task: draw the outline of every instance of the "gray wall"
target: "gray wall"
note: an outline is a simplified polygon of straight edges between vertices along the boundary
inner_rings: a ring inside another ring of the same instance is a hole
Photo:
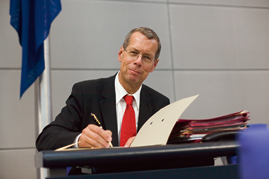
[[[251,123],[268,123],[269,89],[269,1],[263,0],[159,0],[116,1],[110,0],[105,1],[79,0],[62,0],[62,11],[53,23],[50,35],[51,51],[51,60],[53,117],[55,117],[62,107],[71,90],[72,85],[77,81],[109,76],[116,73],[120,64],[117,60],[117,54],[125,36],[130,29],[140,26],[147,26],[155,30],[160,36],[163,47],[158,66],[145,82],[146,83],[169,97],[172,102],[196,94],[201,94],[187,110],[181,118],[208,118],[245,109],[250,110]],[[36,172],[34,167],[35,141],[34,85],[28,89],[20,101],[19,99],[21,52],[16,32],[9,24],[9,0],[0,0],[0,155],[0,178],[36,178]]]

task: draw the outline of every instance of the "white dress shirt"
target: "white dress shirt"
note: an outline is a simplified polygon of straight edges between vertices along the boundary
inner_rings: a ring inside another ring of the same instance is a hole
[[[126,108],[126,104],[125,101],[123,97],[128,94],[129,95],[132,95],[134,98],[133,102],[133,106],[135,114],[136,124],[136,130],[138,126],[139,107],[140,103],[140,94],[142,86],[142,84],[140,87],[137,92],[133,94],[129,94],[127,92],[120,83],[119,81],[118,74],[119,74],[118,72],[115,78],[115,83],[116,109],[117,120],[118,138],[119,143],[120,141],[120,136],[122,120]],[[76,138],[75,141],[76,145],[73,147],[78,148],[78,143],[77,145],[78,140],[81,135],[80,133]]]

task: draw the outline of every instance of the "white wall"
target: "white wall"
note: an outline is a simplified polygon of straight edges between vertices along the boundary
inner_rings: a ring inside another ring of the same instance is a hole
[[[172,102],[191,95],[200,94],[199,98],[187,109],[181,118],[209,118],[245,109],[250,110],[251,123],[268,123],[269,89],[269,1],[257,0],[143,0],[136,1],[110,0],[105,1],[81,0],[62,0],[62,11],[52,24],[50,36],[51,52],[52,94],[53,114],[54,118],[58,114],[69,94],[74,83],[81,80],[105,77],[115,74],[119,68],[117,53],[127,33],[133,28],[141,26],[146,26],[155,30],[159,35],[163,46],[158,66],[145,82],[146,83],[169,97]],[[16,32],[9,24],[9,0],[0,0],[0,162],[0,178],[36,178],[36,173],[34,165],[35,143],[35,127],[34,86],[28,89],[20,101],[19,96],[21,56],[21,50]],[[17,172],[13,172],[15,167]]]

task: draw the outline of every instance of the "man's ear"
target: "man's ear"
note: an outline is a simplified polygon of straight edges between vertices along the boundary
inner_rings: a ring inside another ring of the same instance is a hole
[[[158,59],[154,61],[154,64],[153,64],[151,69],[150,72],[153,72],[157,65],[159,61],[159,59]]]
[[[122,54],[124,50],[124,49],[121,45],[121,47],[118,53],[118,61],[121,62],[122,58]]]

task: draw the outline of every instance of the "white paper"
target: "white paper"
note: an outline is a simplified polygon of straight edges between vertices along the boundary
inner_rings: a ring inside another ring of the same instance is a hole
[[[131,147],[139,146],[160,145],[166,145],[167,142],[171,132],[174,126],[182,114],[186,109],[199,95],[194,96],[182,99],[171,104],[161,109],[150,118],[142,127],[135,138],[132,144],[131,143]]]

